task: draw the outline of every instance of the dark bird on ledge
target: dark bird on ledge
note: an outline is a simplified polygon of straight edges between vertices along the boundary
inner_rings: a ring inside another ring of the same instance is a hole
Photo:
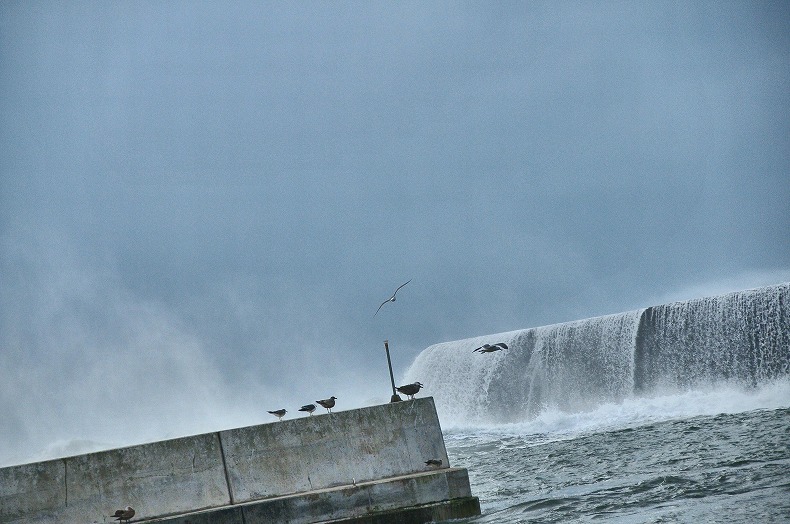
[[[316,401],[318,404],[327,409],[327,412],[331,413],[331,410],[335,405],[336,396],[331,396],[329,399],[319,400]]]
[[[430,459],[426,461],[425,462],[426,466],[433,466],[438,467],[442,465],[443,463],[444,462],[440,459]]]
[[[313,415],[312,414],[316,408],[315,404],[308,404],[303,406],[297,411],[303,412],[307,412],[311,416]]]
[[[267,412],[277,417],[281,422],[282,417],[287,413],[287,409],[281,409],[273,411],[269,411]]]
[[[410,278],[410,280],[398,287],[392,295],[392,296],[383,302],[382,303],[379,307],[374,315],[374,317],[376,316],[379,311],[383,306],[385,304],[389,302],[395,302],[396,298],[396,295],[398,291],[399,290],[406,285],[412,280]]]
[[[408,396],[412,400],[414,397],[424,385],[419,382],[415,382],[415,383],[404,385],[396,388],[397,391]]]
[[[497,343],[492,345],[488,344],[485,344],[473,350],[473,352],[481,351],[481,355],[483,353],[488,353],[502,350],[503,349],[508,349],[508,346],[504,343]]]
[[[135,514],[135,510],[131,507],[127,505],[126,509],[119,509],[115,511],[116,512],[110,517],[115,519],[120,522],[124,521],[128,522]]]

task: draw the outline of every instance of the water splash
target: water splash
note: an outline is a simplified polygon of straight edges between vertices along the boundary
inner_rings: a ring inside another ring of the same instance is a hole
[[[760,383],[790,374],[790,284],[775,286],[647,308],[642,316],[635,351],[635,369],[634,386],[637,391],[650,391],[658,389],[695,387],[716,381],[731,381],[755,386]]]
[[[620,403],[627,399],[722,384],[754,386],[790,374],[790,283],[714,297],[651,307],[647,309],[433,345],[421,352],[407,372],[405,380],[426,383],[426,392],[434,397],[443,422],[451,425],[523,422],[546,412],[578,413],[589,412],[605,404]],[[483,355],[471,352],[480,344],[506,342],[509,350]]]

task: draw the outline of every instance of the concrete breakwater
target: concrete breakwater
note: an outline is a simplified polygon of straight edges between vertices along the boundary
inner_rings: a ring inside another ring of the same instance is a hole
[[[432,397],[240,428],[0,469],[0,523],[107,523],[115,509],[131,505],[137,512],[132,522],[251,524],[257,522],[382,522],[390,516],[398,522],[422,522],[479,515],[479,500],[471,495],[466,469],[450,468]],[[428,459],[443,461],[439,468],[425,465]]]

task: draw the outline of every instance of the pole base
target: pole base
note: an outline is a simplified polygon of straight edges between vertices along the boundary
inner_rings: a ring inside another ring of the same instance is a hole
[[[403,401],[399,395],[395,394],[391,396],[390,403]]]

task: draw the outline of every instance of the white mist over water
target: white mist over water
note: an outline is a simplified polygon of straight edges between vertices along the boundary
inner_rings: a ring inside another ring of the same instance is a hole
[[[267,359],[264,351],[246,358],[229,373],[220,358],[227,348],[209,339],[186,320],[183,312],[130,290],[112,266],[85,262],[66,238],[54,234],[33,245],[0,235],[3,258],[17,260],[24,271],[5,277],[0,295],[0,463],[1,467],[274,421],[266,411],[285,408],[295,417],[300,405],[333,395],[339,397],[339,410],[379,403],[371,399],[381,392],[380,402],[389,400],[385,381],[372,385],[366,365],[350,368],[335,359],[320,363],[323,374],[306,371],[305,362],[324,350],[292,336],[287,342],[300,351],[283,352],[281,358]],[[242,329],[252,314],[242,311],[244,304],[217,302],[229,320]],[[259,340],[263,349],[281,343],[278,337]],[[342,367],[345,382],[330,381]],[[278,383],[269,378],[275,374],[285,378]]]

